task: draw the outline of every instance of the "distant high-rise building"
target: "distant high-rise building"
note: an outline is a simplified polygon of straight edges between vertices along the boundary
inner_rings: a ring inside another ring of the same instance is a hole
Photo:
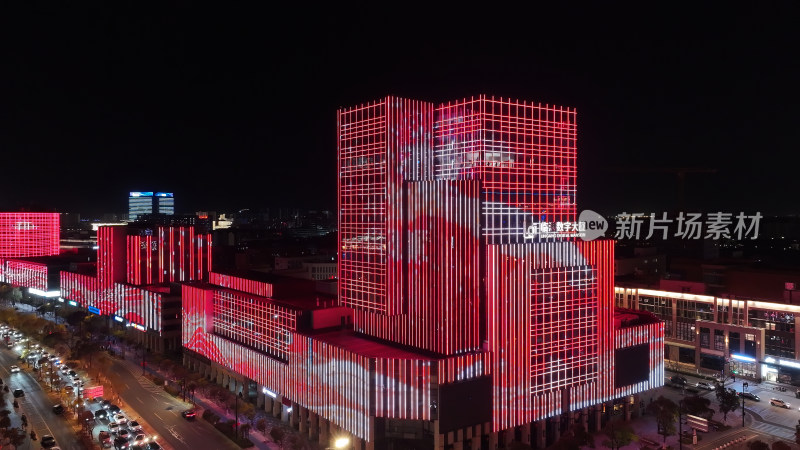
[[[174,198],[173,193],[156,192],[155,196],[157,203],[157,212],[162,214],[173,215],[174,213]]]
[[[141,215],[148,214],[157,213],[170,215],[174,215],[174,197],[173,193],[156,192],[142,192],[137,191],[129,193],[129,221],[136,221]]]

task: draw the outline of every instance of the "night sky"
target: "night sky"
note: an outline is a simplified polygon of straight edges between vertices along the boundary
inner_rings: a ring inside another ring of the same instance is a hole
[[[676,176],[668,170],[679,166],[717,171],[686,175],[684,210],[761,212],[769,214],[797,213],[800,112],[800,38],[796,7],[773,6],[768,10],[613,11],[572,9],[555,12],[522,10],[438,12],[427,8],[321,9],[313,3],[258,9],[236,8],[219,1],[214,9],[203,9],[183,1],[151,10],[129,7],[86,6],[78,2],[28,2],[23,10],[0,11],[0,155],[0,210],[31,208],[90,214],[126,211],[129,190],[174,191],[177,212],[288,207],[335,209],[335,110],[392,94],[436,102],[482,94],[576,107],[578,112],[578,207],[607,213],[671,211],[679,207]]]

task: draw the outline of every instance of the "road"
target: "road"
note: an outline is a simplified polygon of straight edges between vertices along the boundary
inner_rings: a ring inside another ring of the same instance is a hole
[[[795,435],[795,427],[800,419],[800,399],[795,397],[795,388],[788,387],[785,392],[772,389],[775,385],[768,383],[755,384],[755,382],[740,379],[735,382],[726,382],[725,387],[741,392],[743,387],[743,381],[748,383],[746,390],[760,397],[760,401],[745,400],[745,408],[747,416],[747,429],[754,433],[782,438],[793,442]],[[727,423],[737,429],[741,429],[741,408],[736,411],[729,413]],[[711,399],[710,407],[717,410],[718,406],[714,391],[700,390],[698,395]],[[776,398],[789,403],[790,409],[770,405],[770,398]],[[671,392],[670,398],[678,394],[674,401],[680,396],[681,390],[676,388],[664,387],[658,389],[665,392]],[[692,385],[699,381],[708,381],[702,378],[689,376],[681,374],[688,379],[688,384]],[[668,376],[675,374],[667,370]]]
[[[187,421],[181,415],[182,411],[189,408],[191,404],[173,397],[141,375],[141,367],[130,361],[115,359],[112,369],[119,377],[115,384],[122,400],[123,410],[128,416],[143,422],[145,431],[158,436],[158,442],[166,449],[182,450],[214,448],[216,450],[240,450],[239,446],[235,444],[219,432],[210,424],[199,418],[193,421]],[[100,430],[106,427],[95,427],[95,439]]]
[[[40,448],[39,440],[44,435],[48,434],[54,436],[58,446],[65,450],[84,450],[84,446],[78,443],[73,428],[64,417],[55,415],[52,411],[52,407],[57,401],[52,400],[49,395],[39,384],[32,372],[28,371],[25,364],[17,360],[18,356],[15,352],[3,348],[0,352],[0,376],[9,387],[10,391],[5,397],[5,403],[3,407],[11,411],[12,426],[17,427],[21,425],[20,415],[25,414],[28,419],[28,431],[35,430],[38,440],[31,443],[29,437],[20,449],[23,450]],[[18,410],[14,409],[12,405],[14,399],[10,392],[17,388],[21,389],[25,392],[25,396],[17,399],[20,406]],[[21,371],[13,374],[9,372],[10,365],[17,365],[21,367]]]

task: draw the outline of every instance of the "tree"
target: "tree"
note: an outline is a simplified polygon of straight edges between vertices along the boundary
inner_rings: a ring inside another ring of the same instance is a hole
[[[282,442],[285,437],[285,433],[281,428],[277,427],[273,427],[270,431],[270,435],[274,442],[278,443],[280,446],[283,450],[283,446]]]
[[[772,450],[791,450],[791,446],[784,442],[779,440],[780,441],[775,441],[772,445]]]
[[[638,437],[633,430],[629,423],[623,422],[609,421],[606,425],[604,432],[609,438],[608,440],[604,441],[604,446],[609,446],[612,450],[616,450],[633,442],[638,441]]]
[[[760,440],[756,439],[747,443],[747,446],[749,450],[770,450],[770,448],[768,444]]]
[[[683,401],[683,407],[685,413],[709,419],[713,416],[714,410],[709,407],[711,403],[710,399],[696,395],[685,398]]]
[[[721,389],[717,391],[717,397],[719,404],[719,409],[723,414],[723,422],[726,423],[728,413],[737,409],[740,405],[741,400],[734,389]]]
[[[678,405],[671,400],[660,395],[657,399],[648,405],[647,411],[654,415],[656,418],[658,429],[658,434],[663,435],[663,442],[665,443],[668,436],[674,435],[676,431],[675,420],[678,415]]]
[[[266,427],[267,423],[266,419],[262,418],[261,418],[257,420],[255,425],[257,430],[263,433],[267,432],[266,431]]]

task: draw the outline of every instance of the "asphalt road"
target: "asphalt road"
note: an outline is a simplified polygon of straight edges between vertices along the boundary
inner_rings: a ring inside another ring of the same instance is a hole
[[[756,384],[752,381],[747,381],[748,385],[745,391],[753,393],[760,397],[760,401],[745,399],[745,406],[746,414],[753,420],[747,419],[747,428],[751,431],[769,436],[775,436],[794,442],[795,427],[800,419],[800,399],[795,397],[795,388],[787,386],[785,392],[772,389],[776,385],[769,383]],[[741,407],[735,412],[728,413],[727,425],[741,427]],[[701,389],[698,394],[711,400],[711,408],[718,409],[715,392]],[[743,388],[743,380],[739,379],[735,382],[726,382],[725,387],[734,389],[740,393]],[[671,392],[670,397],[680,398],[681,389],[668,387],[658,388],[664,392]],[[770,398],[780,399],[788,403],[790,407],[786,408],[770,405]],[[707,381],[702,378],[682,375],[688,379],[688,384],[693,385],[700,381]],[[667,371],[668,376],[675,374]]]
[[[0,352],[0,377],[9,387],[9,393],[6,394],[3,407],[11,411],[12,426],[20,426],[22,413],[28,417],[28,426],[27,431],[34,430],[37,436],[37,440],[31,442],[29,437],[19,450],[37,449],[41,448],[40,440],[43,435],[51,435],[55,437],[58,446],[63,450],[84,450],[83,445],[78,443],[73,429],[64,417],[56,415],[52,412],[52,407],[57,401],[52,400],[44,389],[39,384],[32,372],[28,372],[27,365],[17,360],[18,355],[14,351],[3,348]],[[12,394],[13,390],[19,388],[25,392],[25,396],[17,399],[20,406],[16,411],[12,405],[14,398]],[[12,365],[17,365],[23,369],[19,372],[11,374],[8,369]]]
[[[115,384],[123,401],[121,407],[126,415],[142,423],[146,434],[158,436],[157,440],[165,449],[188,450],[214,449],[219,450],[240,450],[239,446],[235,444],[206,422],[200,418],[189,422],[180,415],[183,410],[187,409],[192,405],[173,397],[141,375],[141,367],[127,360],[115,360],[111,370],[119,376]],[[95,439],[99,432],[105,426],[97,426],[94,433]],[[98,405],[91,408],[97,409]]]

